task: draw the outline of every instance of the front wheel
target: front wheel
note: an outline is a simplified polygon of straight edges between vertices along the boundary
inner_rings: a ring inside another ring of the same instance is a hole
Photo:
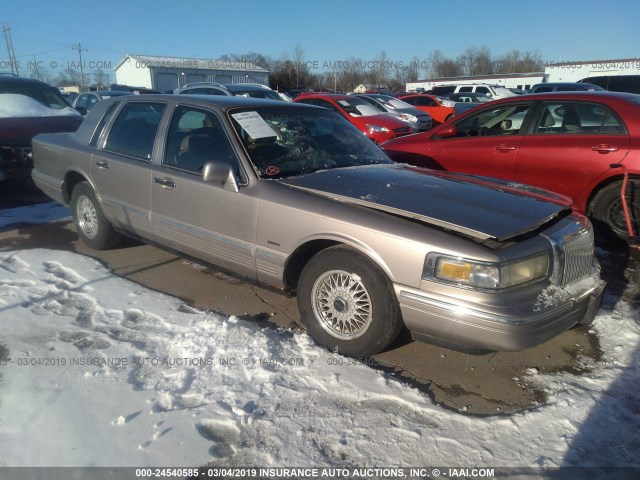
[[[612,234],[626,240],[630,239],[629,238],[625,216],[622,205],[621,192],[621,182],[615,182],[600,190],[595,196],[591,205],[591,215],[595,225],[605,230],[605,233]],[[640,181],[629,180],[625,197],[631,214],[631,223],[635,234],[637,235],[640,224],[640,186]]]
[[[73,217],[77,232],[85,244],[96,250],[101,250],[115,247],[121,241],[121,235],[116,232],[104,215],[97,200],[94,192],[87,182],[82,182],[75,186],[72,193],[71,200],[71,208]]]
[[[329,349],[344,355],[355,357],[366,357],[379,352],[389,345],[398,335],[402,327],[402,322],[399,307],[391,283],[385,274],[377,266],[361,253],[347,247],[340,246],[327,249],[314,256],[303,269],[299,282],[298,295],[298,305],[302,320],[310,334],[316,342]]]

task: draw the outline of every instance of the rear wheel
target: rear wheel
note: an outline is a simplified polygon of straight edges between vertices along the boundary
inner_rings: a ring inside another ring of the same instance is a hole
[[[603,230],[603,233],[629,240],[629,238],[625,216],[622,205],[621,192],[622,182],[615,182],[600,190],[595,196],[591,204],[591,215],[595,225],[599,230]],[[631,214],[631,221],[634,232],[637,236],[640,225],[640,182],[633,180],[629,180],[625,197]]]
[[[303,269],[299,283],[298,294],[298,304],[302,320],[311,336],[320,344],[329,349],[348,356],[365,357],[380,352],[396,338],[402,327],[402,322],[398,304],[391,283],[385,274],[364,255],[347,247],[339,246],[327,249],[314,256]]]
[[[100,250],[116,247],[122,238],[120,234],[116,232],[104,215],[97,200],[94,192],[87,182],[83,182],[76,185],[73,190],[71,198],[71,208],[76,229],[83,242],[93,249]]]

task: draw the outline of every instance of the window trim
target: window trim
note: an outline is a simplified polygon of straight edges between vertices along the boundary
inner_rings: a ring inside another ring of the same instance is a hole
[[[594,100],[566,99],[548,99],[544,100],[536,100],[537,106],[526,131],[526,135],[531,136],[559,136],[576,135],[583,136],[587,135],[598,136],[629,136],[629,130],[621,115],[612,107],[602,101]],[[568,133],[566,132],[560,132],[556,134],[551,134],[547,132],[536,132],[538,123],[546,105],[562,103],[586,104],[597,105],[607,109],[613,113],[623,129],[623,133],[581,132]]]

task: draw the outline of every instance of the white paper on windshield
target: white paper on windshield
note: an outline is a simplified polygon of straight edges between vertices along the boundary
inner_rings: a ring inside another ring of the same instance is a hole
[[[247,112],[232,114],[232,116],[246,132],[251,138],[255,139],[271,137],[277,137],[277,134],[256,111]]]

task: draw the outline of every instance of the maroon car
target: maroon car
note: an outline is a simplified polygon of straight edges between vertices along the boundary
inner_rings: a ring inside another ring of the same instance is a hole
[[[563,92],[519,96],[490,102],[428,132],[388,142],[381,146],[393,160],[444,170],[506,179],[518,184],[530,184],[563,194],[571,198],[576,211],[587,214],[606,231],[612,231],[619,236],[626,237],[627,229],[621,206],[621,184],[625,168],[631,177],[627,192],[628,202],[633,205],[636,232],[640,217],[640,95],[606,92]]]
[[[387,114],[382,114],[367,102],[355,96],[334,94],[310,94],[299,96],[293,101],[297,102],[325,107],[339,114],[345,118],[376,143],[380,143],[397,137],[412,134],[411,127],[406,123]]]
[[[71,132],[76,131],[84,118],[70,106],[57,89],[39,81],[7,75],[1,75],[0,80],[0,181],[11,179],[20,179],[29,178],[33,164],[31,156],[31,140],[37,133]]]

